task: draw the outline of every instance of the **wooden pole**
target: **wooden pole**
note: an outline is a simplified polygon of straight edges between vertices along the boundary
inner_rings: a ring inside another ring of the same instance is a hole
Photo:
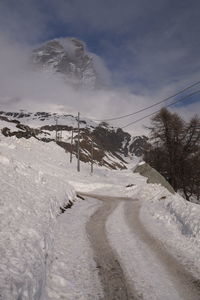
[[[91,148],[91,174],[93,174],[93,170],[94,156],[94,144],[92,139]]]
[[[58,123],[58,119],[57,118],[55,119],[56,123],[56,143],[58,140],[58,125],[57,127]]]
[[[72,128],[71,142],[71,146],[70,159],[70,163],[72,163],[72,159],[73,153],[72,155],[73,151],[73,137],[74,129]]]
[[[80,112],[78,112],[78,136],[77,151],[77,171],[80,172]]]

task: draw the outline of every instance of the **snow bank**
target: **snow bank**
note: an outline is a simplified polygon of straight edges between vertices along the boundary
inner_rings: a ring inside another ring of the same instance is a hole
[[[199,251],[200,243],[200,206],[196,204],[187,201],[178,194],[172,194],[164,187],[158,184],[140,184],[135,181],[136,185],[132,187],[130,187],[126,193],[127,196],[139,199],[141,203],[140,217],[142,222],[150,233],[154,235],[157,239],[161,240],[167,249],[179,260],[185,265],[186,269],[189,269],[198,279],[200,275],[200,255]]]
[[[167,224],[176,224],[177,228],[181,234],[188,238],[195,239],[199,244],[200,242],[200,205],[189,202],[177,194],[172,195],[169,191],[160,185],[156,184],[149,184],[138,190],[133,192],[129,192],[132,196],[135,195],[143,200],[143,207],[150,212],[153,217],[158,220],[163,220]]]
[[[64,164],[65,154],[63,150],[52,143],[44,144],[32,138],[28,140],[12,138],[6,138],[0,134],[0,184],[1,188],[0,201],[0,254],[1,258],[0,265],[0,288],[1,292],[0,299],[5,300],[21,299],[25,300],[38,299],[44,295],[44,287],[49,266],[51,262],[51,258],[53,246],[53,230],[60,207],[75,198],[75,193],[73,188],[64,180],[67,170]]]
[[[49,300],[67,299],[72,300],[74,299],[87,300],[103,299],[103,290],[99,278],[98,269],[93,257],[93,251],[91,247],[88,235],[86,231],[86,225],[90,217],[101,205],[100,201],[93,199],[86,199],[85,201],[79,200],[76,201],[72,209],[67,211],[59,217],[59,221],[56,227],[55,234],[55,241],[56,245],[54,259],[52,266],[50,275],[48,278],[46,288]]]
[[[200,241],[200,205],[191,203],[186,201],[182,198],[177,195],[172,201],[172,199],[168,199],[168,201],[165,201],[165,206],[166,208],[169,212],[172,217],[173,220],[177,222],[181,231],[181,233],[192,238],[197,238],[198,241]]]

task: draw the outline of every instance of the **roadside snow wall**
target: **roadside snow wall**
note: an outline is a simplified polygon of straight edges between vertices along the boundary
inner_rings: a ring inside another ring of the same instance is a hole
[[[65,181],[64,175],[68,170],[62,166],[65,156],[64,151],[56,145],[51,143],[47,144],[39,142],[35,139],[27,139],[6,138],[0,135],[0,258],[0,300],[15,300],[19,299],[28,300],[45,298],[44,291],[49,266],[52,260],[53,248],[53,230],[61,207],[67,204],[70,199],[72,202],[75,197],[74,189]]]

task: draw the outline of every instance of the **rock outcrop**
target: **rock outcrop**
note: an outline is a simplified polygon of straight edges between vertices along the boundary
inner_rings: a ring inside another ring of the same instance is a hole
[[[80,153],[80,159],[84,162],[91,162],[91,145],[93,140],[94,146],[94,163],[114,169],[122,169],[126,168],[129,161],[135,156],[141,156],[148,144],[146,136],[133,137],[128,133],[119,128],[116,129],[103,122],[99,124],[88,119],[80,119],[80,144],[81,148]],[[18,138],[28,138],[33,137],[44,142],[55,142],[67,152],[72,152],[76,157],[77,147],[77,135],[78,131],[77,126],[77,117],[70,115],[59,115],[55,113],[39,112],[34,113],[24,112],[6,112],[0,111],[0,128],[2,133],[6,136],[15,136]],[[71,143],[72,129],[74,134],[72,146]]]
[[[94,88],[99,85],[99,80],[97,72],[95,68],[92,55],[85,50],[85,46],[83,42],[75,38],[61,38],[49,41],[33,51],[32,59],[36,67],[45,71],[61,74],[66,81],[69,80],[73,84],[84,87],[89,88]]]

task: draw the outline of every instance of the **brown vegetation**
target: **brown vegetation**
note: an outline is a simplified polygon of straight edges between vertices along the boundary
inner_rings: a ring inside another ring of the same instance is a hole
[[[144,157],[147,162],[164,176],[171,184],[175,191],[179,190],[183,191],[186,199],[189,200],[195,195],[200,202],[200,120],[198,116],[193,117],[189,122],[185,122],[178,114],[172,113],[165,108],[164,108],[152,118],[152,125],[149,129],[152,143],[150,147],[146,152]]]

